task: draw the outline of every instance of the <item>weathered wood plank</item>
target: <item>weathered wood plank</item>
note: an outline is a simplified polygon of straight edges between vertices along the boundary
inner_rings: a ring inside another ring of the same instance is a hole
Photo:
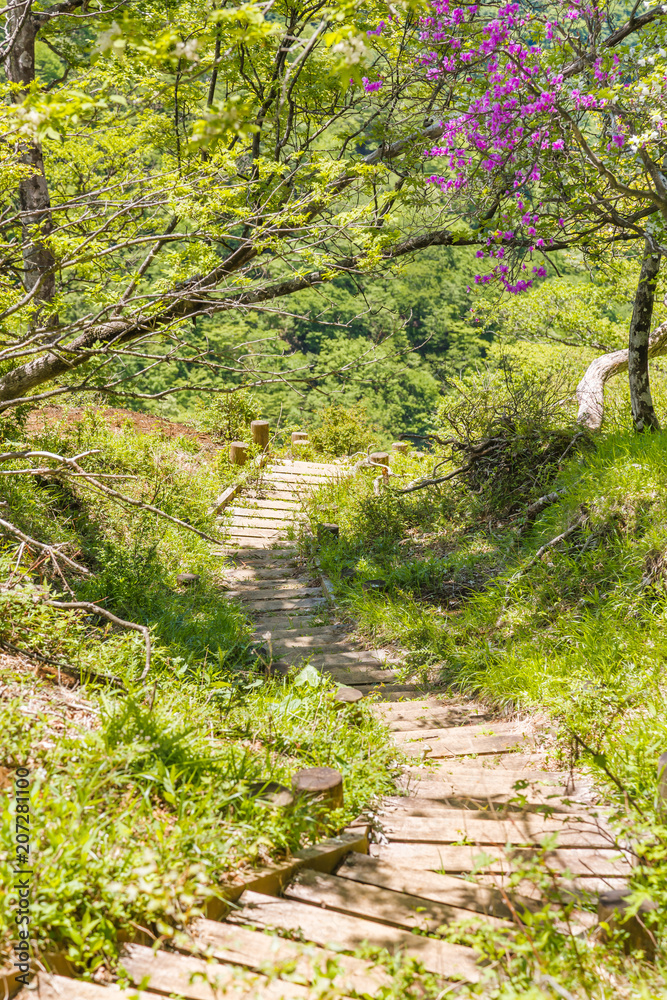
[[[295,518],[281,518],[262,517],[243,514],[234,514],[230,519],[225,522],[225,526],[234,531],[241,529],[250,529],[262,531],[280,531],[285,532],[292,528],[297,528],[300,522]]]
[[[291,978],[308,982],[319,978],[321,970],[333,961],[340,971],[333,981],[334,988],[344,993],[373,994],[383,987],[389,987],[392,981],[387,972],[368,961],[337,953],[313,944],[305,944],[262,932],[253,931],[241,926],[216,921],[199,920],[193,929],[191,936],[191,951],[205,951],[218,960],[246,967],[258,972],[273,974],[282,970]],[[179,947],[184,950],[182,942]]]
[[[520,732],[524,731],[519,723],[504,721],[491,721],[475,716],[469,716],[463,721],[451,723],[451,714],[443,712],[426,714],[409,718],[402,718],[396,719],[386,713],[380,707],[377,711],[380,715],[384,714],[387,723],[391,731],[396,734],[396,739],[411,738],[409,734],[420,735],[433,734],[431,738],[437,738],[439,734],[447,734],[458,728],[464,729],[470,735],[494,735],[512,732]]]
[[[469,810],[452,810],[453,816],[442,810],[437,816],[425,816],[389,814],[382,819],[383,831],[390,842],[441,844],[452,844],[466,840],[476,845],[488,845],[541,846],[546,837],[557,835],[557,848],[602,848],[613,850],[617,846],[611,833],[598,828],[594,821],[577,824],[564,820],[547,820],[542,817],[518,812],[511,818],[500,819],[471,817]]]
[[[102,986],[88,981],[71,979],[67,977],[41,972],[31,983],[29,987],[24,987],[17,996],[17,1000],[156,1000],[157,994],[150,992],[138,992],[136,988],[121,989],[114,985]]]
[[[480,978],[480,970],[475,960],[475,954],[471,949],[416,935],[399,928],[332,911],[323,911],[318,907],[291,900],[267,897],[257,893],[245,893],[241,901],[241,908],[230,914],[228,921],[268,928],[280,927],[284,930],[300,931],[306,939],[320,945],[353,951],[366,942],[393,952],[400,951],[418,957],[428,970],[449,979],[460,978],[474,982]]]
[[[285,598],[266,600],[244,600],[244,606],[250,610],[256,610],[260,612],[279,611],[286,611],[300,609],[306,610],[320,607],[327,602],[321,597],[311,597],[309,598]]]
[[[535,859],[541,852],[534,849],[519,849],[506,853],[496,847],[457,846],[395,842],[383,846],[373,845],[372,855],[400,866],[405,864],[415,868],[442,872],[446,874],[468,874],[476,868],[495,874],[506,874],[513,870],[513,858],[518,861]],[[627,877],[631,869],[627,861],[619,860],[620,851],[606,850],[581,850],[565,848],[547,852],[542,863],[543,869],[559,874],[568,871],[574,876],[617,877]]]
[[[448,903],[438,902],[421,897],[417,894],[370,883],[361,884],[357,881],[333,875],[327,875],[303,870],[285,890],[285,897],[303,902],[407,930],[433,934],[454,921],[471,917],[471,911]],[[508,923],[486,914],[484,918],[495,926]]]
[[[445,758],[468,755],[502,754],[515,748],[529,745],[530,739],[521,734],[503,734],[496,736],[473,735],[469,736],[449,736],[445,739],[423,739],[401,740],[400,745],[402,750],[410,756],[421,756],[426,753],[430,758]]]
[[[162,950],[155,952],[151,949],[137,945],[128,945],[122,951],[120,966],[135,985],[143,984],[153,991],[167,996],[175,994],[191,1000],[218,1000],[222,997],[238,1000],[306,1000],[311,993],[306,985],[272,980],[261,974],[250,973],[247,969],[208,960],[173,953]]]
[[[227,592],[227,596],[237,597],[245,602],[250,598],[257,602],[274,600],[310,598],[316,596],[322,596],[321,587],[308,587],[295,583],[294,586],[290,586],[240,589]]]
[[[512,911],[507,902],[508,895],[493,886],[487,886],[458,877],[420,870],[406,866],[397,866],[387,861],[352,852],[335,871],[338,877],[397,891],[412,894],[460,909],[507,919],[512,917]],[[535,900],[511,892],[509,896],[512,905],[521,909],[535,909]]]

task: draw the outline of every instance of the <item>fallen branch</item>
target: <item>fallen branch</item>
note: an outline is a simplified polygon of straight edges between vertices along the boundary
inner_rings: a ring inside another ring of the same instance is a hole
[[[588,514],[581,514],[574,523],[561,533],[542,545],[528,562],[509,579],[508,585],[523,576],[546,552],[572,535],[588,520]]]
[[[43,664],[56,667],[59,671],[80,682],[82,670],[68,664],[44,655],[32,649],[25,649],[18,647],[4,638],[0,638],[0,647],[13,654],[21,656],[31,660],[36,660]],[[86,675],[88,679],[96,683],[106,684],[125,691],[125,686],[122,680],[112,675],[101,674],[95,671],[87,670]]]
[[[604,391],[606,383],[613,377],[628,369],[629,349],[623,349],[600,356],[591,363],[576,389],[578,407],[577,422],[590,431],[600,431],[604,414]],[[655,328],[649,339],[647,355],[651,358],[667,353],[667,321]]]
[[[35,539],[27,535],[10,523],[0,518],[0,528],[13,535],[29,546],[33,546],[53,558],[57,557],[61,559],[71,568],[87,576],[91,575],[89,570],[85,567],[77,563],[62,553],[57,546],[50,546]]]
[[[62,602],[50,600],[43,602],[49,606],[61,609],[76,609],[88,611],[89,613],[101,615],[113,623],[125,628],[141,632],[144,638],[146,653],[145,667],[139,678],[140,682],[145,680],[149,672],[151,663],[151,645],[150,632],[147,626],[142,625],[124,620],[96,604],[91,602]]]
[[[473,465],[473,461],[467,465],[459,468],[444,476],[440,477],[416,481],[404,488],[392,491],[397,494],[407,494],[432,485],[436,485],[448,481],[461,474],[470,470]]]
[[[99,481],[102,478],[137,478],[128,476],[117,476],[113,474],[93,474],[82,469],[77,460],[100,451],[96,449],[70,458],[49,452],[33,451],[0,454],[0,462],[34,457],[51,459],[62,464],[60,469],[42,468],[36,469],[32,468],[17,470],[0,470],[0,474],[9,475],[31,474],[36,475],[60,475],[73,477],[119,502],[151,512],[197,535],[205,540],[221,545],[224,544],[221,540],[197,529],[186,521],[169,514],[157,507],[121,493]]]

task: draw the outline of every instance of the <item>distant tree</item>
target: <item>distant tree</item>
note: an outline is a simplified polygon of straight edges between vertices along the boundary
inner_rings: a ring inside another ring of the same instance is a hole
[[[521,293],[546,274],[545,261],[556,242],[578,247],[597,259],[614,248],[638,241],[641,267],[625,362],[629,369],[634,423],[638,430],[658,426],[648,384],[648,354],[667,350],[667,325],[661,326],[649,343],[655,284],[661,255],[667,251],[667,183],[663,171],[667,147],[667,103],[665,92],[667,15],[663,5],[634,5],[630,12],[624,2],[599,6],[574,2],[543,5],[452,3],[448,0],[433,0],[431,14],[424,19],[422,62],[447,95],[447,109],[438,143],[429,150],[437,171],[429,180],[447,194],[455,190],[468,202],[466,217],[472,227],[483,227],[487,244],[477,255],[488,258],[489,272],[477,276],[480,283],[496,280],[508,293]],[[602,359],[582,383],[580,420],[594,428],[602,418],[600,390],[607,378],[620,368],[618,356]]]

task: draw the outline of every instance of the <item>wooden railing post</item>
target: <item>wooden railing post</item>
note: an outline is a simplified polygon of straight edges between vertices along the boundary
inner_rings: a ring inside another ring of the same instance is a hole
[[[251,431],[253,442],[258,445],[263,449],[267,449],[269,442],[269,420],[258,420],[260,419],[251,421]]]

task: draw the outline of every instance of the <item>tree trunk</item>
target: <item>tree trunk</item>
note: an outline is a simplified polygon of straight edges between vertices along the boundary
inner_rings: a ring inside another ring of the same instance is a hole
[[[653,404],[650,390],[648,362],[649,358],[649,341],[651,321],[653,312],[656,284],[660,266],[660,253],[652,250],[650,242],[646,239],[639,281],[637,287],[629,333],[628,367],[632,414],[635,430],[640,433],[646,430],[659,430],[660,426]]]
[[[19,197],[23,242],[24,286],[30,291],[39,283],[35,296],[36,300],[43,303],[49,302],[55,296],[55,259],[44,240],[52,231],[51,208],[41,146],[38,142],[28,141],[22,144],[20,162],[30,167],[30,174],[19,182]],[[16,103],[22,103],[35,77],[35,42],[39,24],[33,16],[30,4],[10,0],[7,18],[8,37],[15,36],[13,44],[5,59],[5,70],[8,80],[15,85],[11,98]]]

